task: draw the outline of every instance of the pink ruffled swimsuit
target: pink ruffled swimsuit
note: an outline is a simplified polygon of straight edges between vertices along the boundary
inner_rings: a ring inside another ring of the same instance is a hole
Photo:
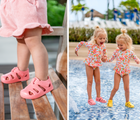
[[[79,48],[83,45],[88,48],[89,52],[88,53],[88,57],[84,60],[84,64],[85,63],[88,65],[93,67],[94,69],[99,66],[102,66],[101,61],[101,54],[104,53],[102,54],[106,55],[106,48],[104,44],[101,46],[99,46],[96,44],[93,45],[93,44],[87,42],[81,41],[77,46],[75,49],[77,52]]]
[[[2,26],[0,29],[0,36],[4,37],[8,37],[13,36],[19,39],[22,39],[24,36],[23,32],[24,34],[25,29],[30,29],[38,27],[42,28],[42,34],[49,34],[54,31],[53,30],[47,22],[47,7],[46,0],[1,0],[0,10],[0,14],[2,25]]]
[[[113,54],[111,58],[106,60],[108,61],[106,62],[110,62],[113,61],[116,57],[116,64],[114,68],[115,72],[119,74],[121,77],[126,74],[129,74],[130,73],[130,69],[129,65],[131,57],[135,60],[135,61],[139,59],[140,58],[136,58],[138,57],[133,53],[134,52],[128,49],[124,51],[122,51],[118,49],[116,49]]]

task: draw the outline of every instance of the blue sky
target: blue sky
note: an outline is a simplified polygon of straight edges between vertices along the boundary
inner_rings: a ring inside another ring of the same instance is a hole
[[[105,11],[107,11],[107,0],[83,0],[85,1],[81,2],[81,4],[86,4],[87,7],[89,7],[89,9],[93,9],[92,8],[98,11],[103,14],[105,14]],[[70,9],[71,9],[71,0],[69,0],[69,20],[72,21],[76,21],[77,18],[75,18],[75,12],[72,13]],[[118,7],[121,1],[127,1],[125,0],[114,0],[115,8],[119,8]],[[112,0],[110,0],[110,3],[109,8],[112,9],[113,7]],[[79,11],[78,15],[78,19],[81,20],[82,15]],[[77,3],[76,0],[74,0],[74,5],[78,4]]]

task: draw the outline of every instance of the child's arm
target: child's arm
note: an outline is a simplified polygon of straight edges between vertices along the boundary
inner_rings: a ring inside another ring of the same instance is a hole
[[[77,50],[78,51],[82,45],[84,45],[86,47],[90,48],[91,46],[92,45],[87,42],[81,41],[82,42],[78,43],[77,47],[75,49],[75,54],[78,56]]]
[[[106,62],[107,58],[107,51],[105,45],[103,48],[103,54],[102,59],[101,57],[102,62]]]
[[[84,46],[90,48],[91,46],[92,45],[87,42],[81,41],[82,42],[78,43],[77,48],[76,46],[75,51],[79,51],[77,50],[80,49],[80,48],[83,44]]]
[[[140,59],[136,56],[134,52],[132,52],[131,55],[132,59],[133,58],[137,64],[140,64]]]
[[[103,48],[103,56],[107,56],[107,51],[105,45]]]
[[[111,58],[106,60],[108,61],[106,62],[111,62],[115,59],[116,55],[116,50],[115,50]]]

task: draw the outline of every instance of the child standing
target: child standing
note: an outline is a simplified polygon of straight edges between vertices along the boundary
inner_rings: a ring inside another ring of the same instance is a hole
[[[126,101],[125,106],[130,107],[128,108],[133,108],[134,106],[129,100],[129,76],[130,70],[129,65],[131,57],[134,59],[137,64],[139,64],[140,62],[140,61],[137,57],[132,50],[132,41],[131,37],[127,34],[125,33],[128,32],[124,29],[121,29],[122,34],[121,34],[116,37],[116,42],[118,47],[119,48],[115,50],[111,58],[107,60],[107,62],[111,62],[112,61],[116,58],[116,64],[114,68],[115,72],[114,79],[114,87],[112,91],[111,92],[110,98],[109,98],[107,106],[110,107],[114,106],[113,105],[113,100],[112,100],[115,94],[119,88],[119,84],[122,77],[123,79],[125,94]]]
[[[91,36],[91,40],[88,42],[81,41],[77,46],[75,49],[75,53],[78,57],[78,53],[77,52],[79,48],[83,45],[87,47],[89,51],[88,54],[88,56],[84,61],[86,69],[87,81],[87,87],[88,99],[88,103],[89,105],[93,105],[97,104],[95,102],[92,98],[91,93],[92,95],[92,91],[93,75],[94,77],[94,78],[96,86],[96,95],[97,93],[96,101],[103,103],[106,103],[106,99],[105,101],[100,95],[100,73],[99,66],[101,66],[101,54],[106,55],[106,48],[104,44],[107,38],[107,34],[105,30],[106,29],[100,28],[97,26],[92,37]]]
[[[42,44],[41,39],[41,35],[44,34],[49,34],[54,31],[53,30],[47,22],[47,11],[46,0],[1,0],[0,13],[1,18],[2,26],[0,29],[0,36],[7,37],[14,36],[17,40],[17,56],[18,60],[17,67],[13,68],[10,73],[5,74],[1,77],[1,81],[8,84],[11,83],[28,80],[29,78],[29,71],[28,67],[30,55],[32,55],[33,60],[35,69],[35,78],[33,78],[32,82],[24,89],[20,92],[21,97],[28,99],[34,99],[39,97],[45,94],[53,89],[53,87],[50,79],[48,76],[48,55],[45,46]]]

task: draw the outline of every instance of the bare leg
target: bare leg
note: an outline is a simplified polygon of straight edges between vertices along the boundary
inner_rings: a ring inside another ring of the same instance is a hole
[[[17,65],[19,69],[19,70],[23,71],[27,70],[29,62],[30,56],[30,52],[28,48],[25,43],[24,39],[17,39],[18,43],[17,44],[17,57],[18,61]]]
[[[121,76],[119,74],[115,73],[114,78],[114,87],[111,93],[109,100],[112,100],[116,92],[118,91],[121,78]]]
[[[99,99],[100,96],[100,71],[98,66],[93,72],[95,82],[96,94]]]
[[[24,39],[27,46],[32,56],[35,68],[35,76],[41,80],[46,80],[48,75],[48,55],[45,47],[42,43],[41,41],[41,37],[42,29],[40,28],[35,28],[33,29],[28,29],[25,33],[25,37]]]
[[[123,76],[124,88],[125,92],[126,102],[130,101],[129,100],[129,75],[128,74]]]
[[[87,87],[88,99],[92,99],[92,94],[91,96],[92,92],[92,88],[93,78],[93,67],[89,66],[85,64],[86,68],[87,80]]]

